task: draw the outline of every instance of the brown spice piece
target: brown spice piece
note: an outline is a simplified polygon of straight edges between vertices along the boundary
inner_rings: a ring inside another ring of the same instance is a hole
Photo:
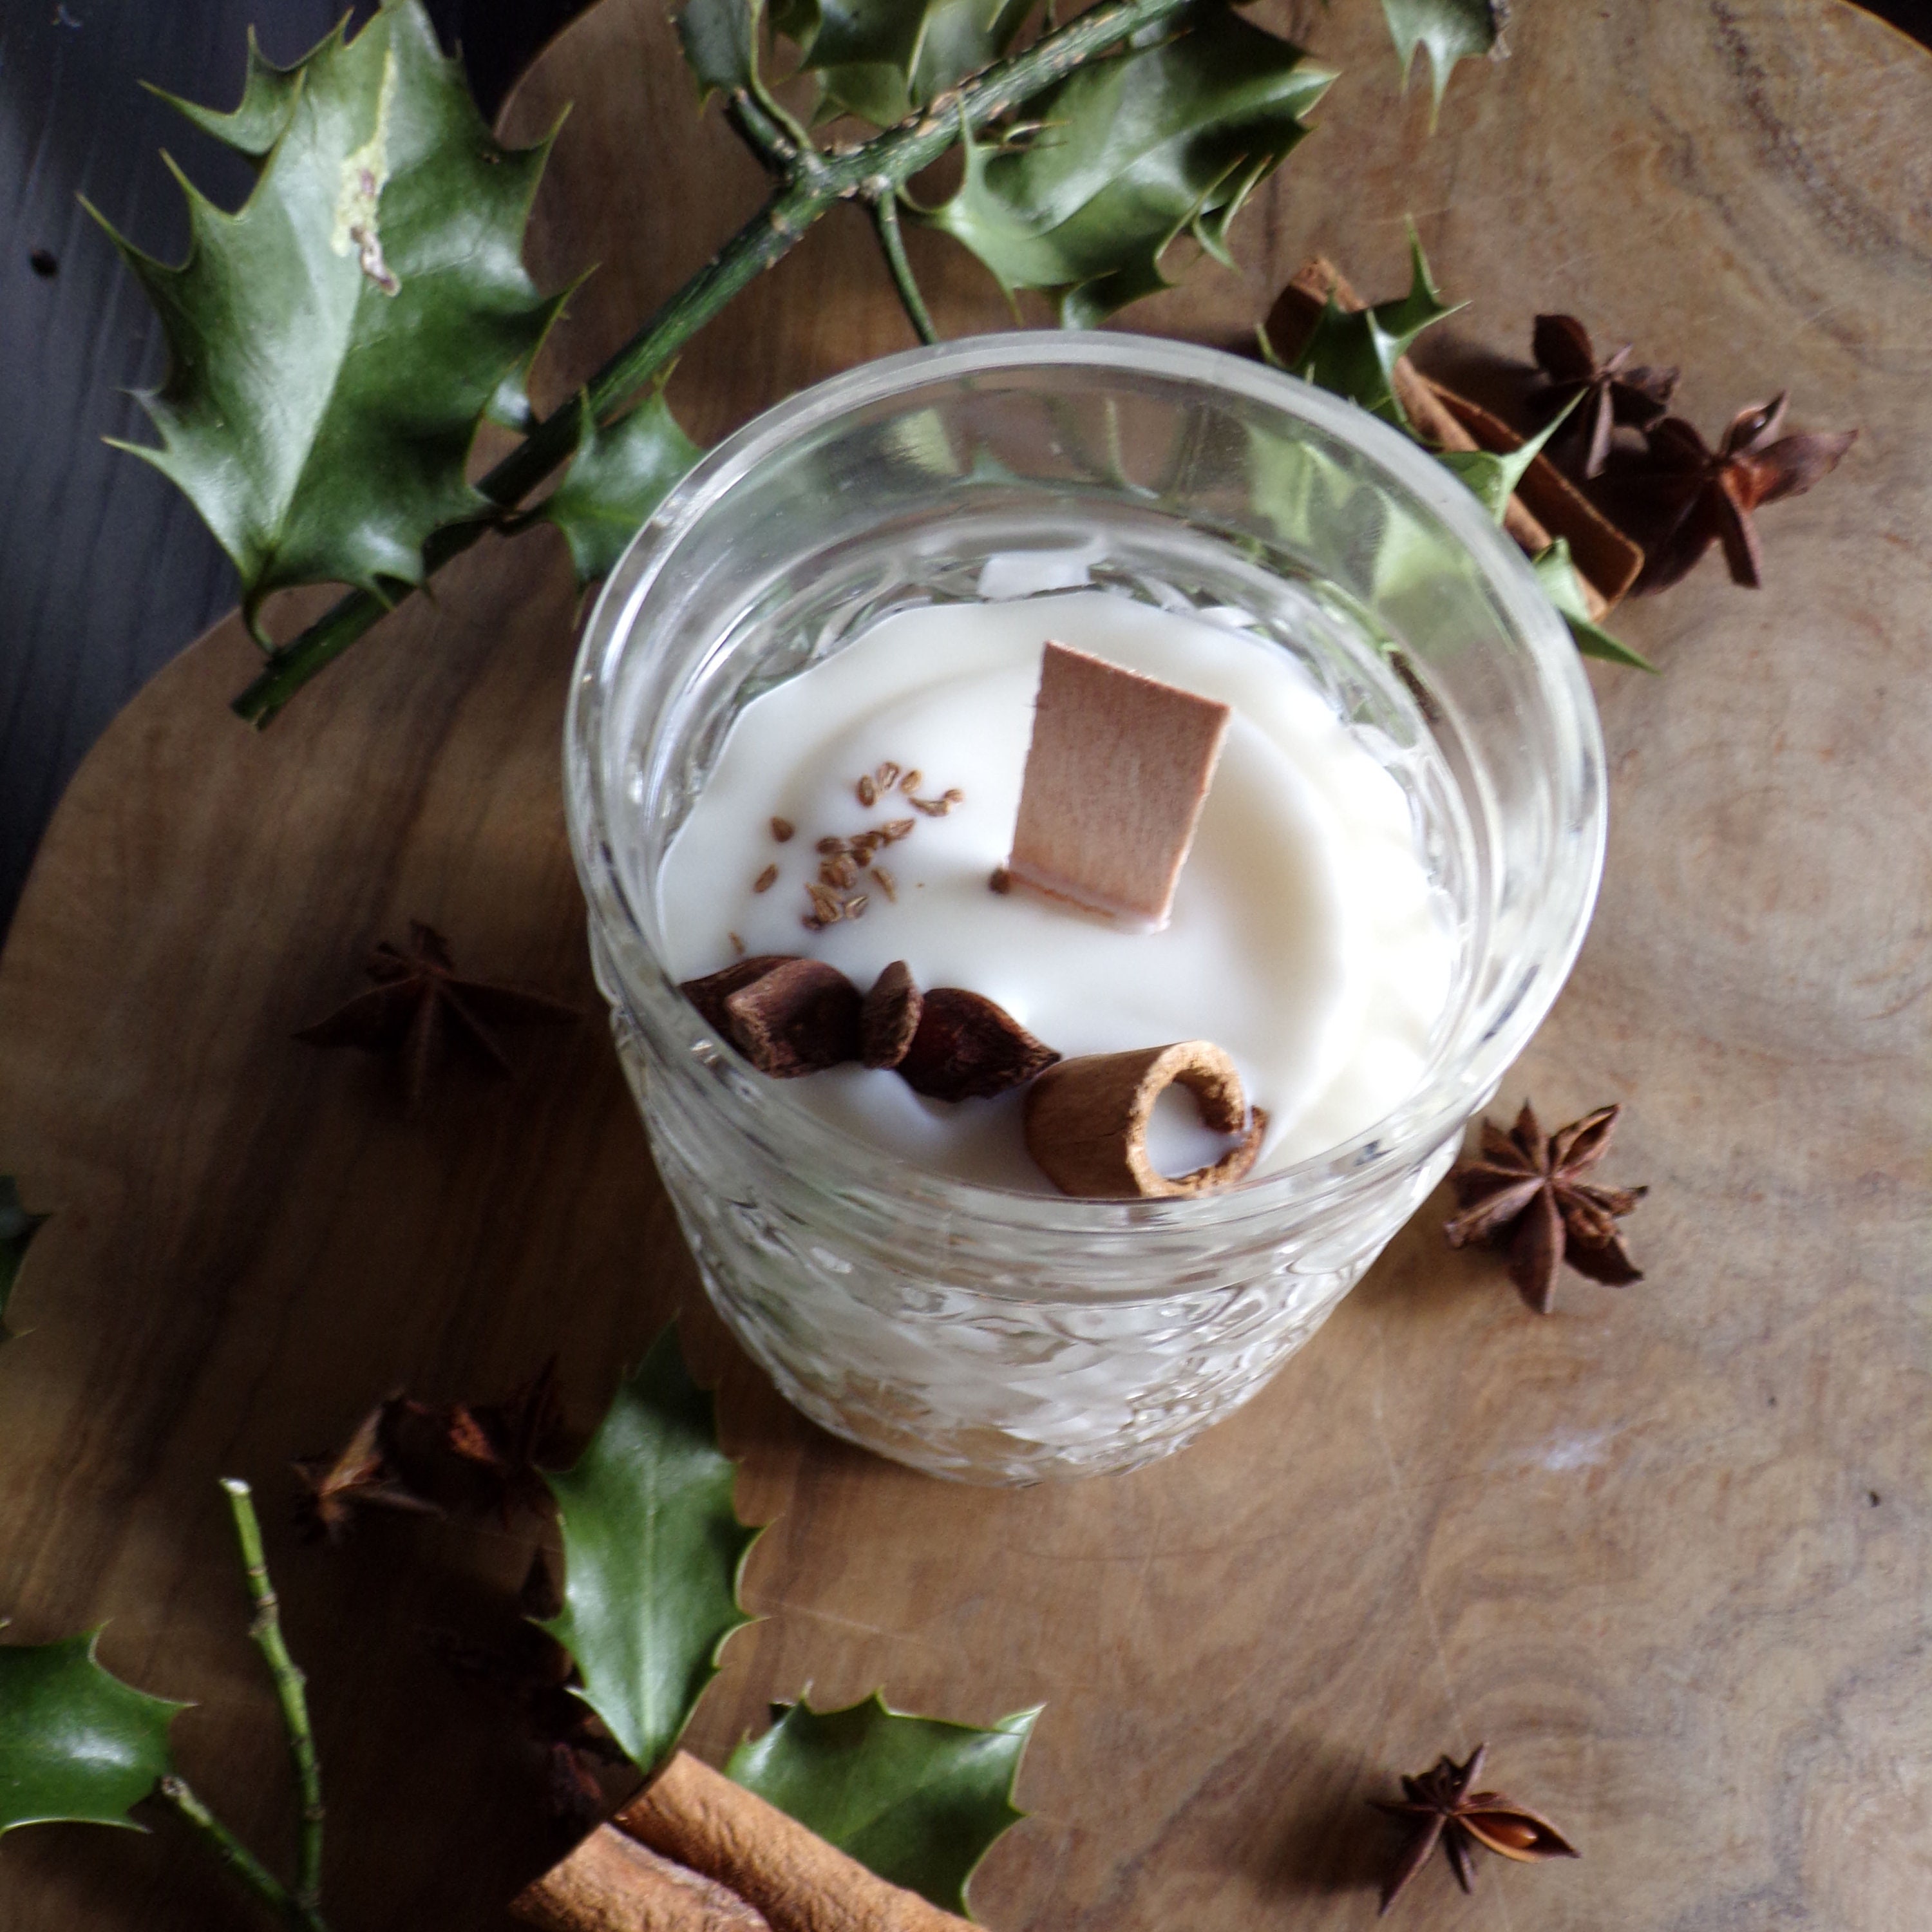
[[[876,769],[873,778],[877,790],[880,793],[890,791],[901,777],[901,768],[895,761],[887,760],[881,763]]]
[[[914,828],[914,821],[910,819],[897,819],[886,822],[880,828],[885,843],[890,844],[904,838],[910,834]]]
[[[1628,366],[1634,346],[1628,344],[1600,364],[1588,332],[1580,320],[1568,314],[1538,315],[1532,334],[1532,355],[1550,386],[1540,400],[1552,413],[1582,398],[1557,437],[1560,444],[1582,448],[1581,474],[1586,481],[1601,475],[1608,458],[1614,429],[1618,424],[1645,429],[1664,416],[1678,380],[1678,370]]]
[[[882,1879],[790,1817],[686,1753],[679,1752],[657,1779],[616,1815],[615,1828],[650,1848],[721,1883],[764,1914],[774,1932],[970,1932],[967,1922]]]
[[[926,993],[916,1031],[896,1069],[916,1093],[950,1102],[993,1097],[1030,1080],[1060,1059],[1058,1053],[1036,1039],[994,1002],[964,988],[937,988]]]
[[[854,895],[844,902],[844,916],[848,920],[856,920],[863,916],[869,902],[868,895],[862,893]]]
[[[428,1514],[442,1514],[437,1504],[410,1489],[402,1480],[393,1460],[392,1430],[407,1400],[398,1390],[366,1414],[343,1448],[333,1456],[298,1460],[292,1466],[301,1488],[296,1520],[308,1534],[340,1541],[361,1508],[375,1506]]]
[[[924,1000],[905,961],[892,962],[883,970],[865,998],[861,1017],[861,1060],[866,1066],[879,1070],[897,1066],[903,1060],[918,1029]]]
[[[1082,1198],[1184,1198],[1203,1194],[1238,1181],[1252,1169],[1266,1133],[1268,1114],[1246,1104],[1238,1073],[1228,1055],[1210,1042],[1196,1040],[1156,1048],[1064,1060],[1042,1076],[1028,1096],[1025,1120],[1026,1144],[1036,1162],[1062,1192]],[[1147,1129],[1160,1094],[1177,1081],[1194,1093],[1204,1124],[1214,1131],[1242,1137],[1218,1162],[1180,1177],[1165,1176],[1153,1163],[1146,1144]]]
[[[994,867],[988,878],[988,889],[995,894],[1003,896],[1010,894],[1013,888],[1012,874],[1004,866]]]
[[[422,921],[412,921],[407,948],[383,940],[368,955],[364,970],[374,985],[322,1020],[298,1031],[293,1037],[304,1043],[326,1048],[349,1047],[397,1058],[402,1065],[407,1104],[416,1107],[426,1093],[430,1070],[447,1040],[464,1042],[495,1072],[507,1077],[512,1068],[495,1034],[500,1027],[563,1022],[580,1017],[577,1007],[544,994],[512,986],[464,977],[457,974],[448,942],[440,932]]]
[[[754,882],[753,890],[754,893],[761,894],[769,890],[779,878],[779,868],[775,862],[766,866]]]
[[[921,770],[915,768],[906,772],[900,782],[900,790],[908,796],[915,791],[922,782],[923,774]]]
[[[957,800],[950,795],[928,799],[911,796],[908,801],[916,811],[926,816],[937,818],[948,815]]]
[[[729,1036],[729,1028],[724,1003],[730,994],[752,983],[773,968],[799,956],[785,955],[759,955],[745,957],[709,976],[682,982],[679,990],[697,1009],[715,1033]]]
[[[537,1374],[496,1403],[452,1405],[442,1420],[444,1438],[452,1451],[484,1473],[495,1491],[497,1506],[506,1527],[518,1502],[540,1509],[548,1507],[550,1496],[539,1472],[542,1466],[554,1466],[562,1447],[564,1418],[556,1358],[554,1354]]]
[[[896,880],[893,874],[884,866],[874,866],[871,868],[874,882],[889,901],[896,902],[897,897]]]
[[[1580,1856],[1552,1823],[1499,1793],[1468,1790],[1482,1767],[1487,1747],[1479,1744],[1464,1764],[1458,1765],[1445,1754],[1428,1772],[1401,1778],[1406,1802],[1369,1801],[1378,1811],[1413,1821],[1412,1839],[1383,1888],[1378,1913],[1386,1913],[1440,1842],[1463,1892],[1474,1888],[1474,1847],[1479,1845],[1516,1862],[1534,1862]]]
[[[792,822],[782,817],[774,816],[770,819],[770,826],[772,837],[778,842],[783,843],[789,842],[794,836],[796,829]]]
[[[797,1077],[859,1058],[861,995],[843,974],[824,961],[796,958],[781,963],[727,996],[724,1003],[727,1034],[760,1072],[777,1078]]]
[[[1452,1249],[1480,1238],[1509,1246],[1509,1274],[1527,1305],[1539,1313],[1550,1313],[1560,1269],[1564,1264],[1605,1285],[1621,1287],[1644,1279],[1631,1261],[1615,1222],[1642,1200],[1647,1189],[1618,1190],[1597,1186],[1582,1178],[1607,1153],[1622,1107],[1603,1106],[1546,1138],[1531,1105],[1526,1102],[1514,1127],[1506,1134],[1484,1119],[1480,1159],[1457,1163],[1448,1177],[1465,1210],[1445,1223],[1444,1233]]]
[[[870,774],[862,776],[856,783],[856,791],[858,801],[862,806],[869,809],[877,802],[880,787]]]
[[[821,865],[818,875],[820,882],[826,886],[840,890],[849,890],[856,881],[857,868],[851,856],[840,854],[826,860]]]
[[[1230,722],[1230,707],[1049,640],[1042,655],[1036,707],[1008,868],[1016,881],[1106,915],[1155,928],[1165,922]]]
[[[1504,528],[1524,550],[1534,556],[1559,536],[1568,540],[1592,621],[1599,620],[1630,587],[1643,562],[1642,551],[1618,530],[1544,456],[1533,460],[1505,510]],[[1506,454],[1520,448],[1524,439],[1498,418],[1423,374],[1405,356],[1398,358],[1391,373],[1392,387],[1418,433],[1442,449]],[[1312,330],[1331,292],[1339,308],[1352,313],[1366,305],[1332,262],[1317,256],[1306,261],[1283,290],[1268,320],[1266,333],[1283,359],[1292,363]]]
[[[594,1830],[566,1860],[527,1887],[510,1904],[513,1916],[543,1932],[770,1932],[770,1921],[727,1888],[658,1854],[609,1825]]]
[[[1716,452],[1711,451],[1694,426],[1678,417],[1667,417],[1647,431],[1654,492],[1663,502],[1666,520],[1662,540],[1656,542],[1639,588],[1646,592],[1667,587],[1687,574],[1714,542],[1721,545],[1733,581],[1749,588],[1761,584],[1761,548],[1751,512],[1765,504],[1804,493],[1835,467],[1856,437],[1857,430],[1779,436],[1786,413],[1787,394],[1781,392],[1770,402],[1744,410],[1733,419]]]

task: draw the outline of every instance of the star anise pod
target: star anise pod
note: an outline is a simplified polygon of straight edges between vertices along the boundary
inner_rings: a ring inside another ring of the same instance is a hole
[[[426,1090],[430,1067],[446,1039],[463,1042],[499,1075],[508,1076],[512,1067],[496,1036],[496,1028],[521,1024],[556,1023],[580,1017],[576,1006],[532,990],[460,976],[456,971],[448,943],[440,932],[421,921],[412,921],[407,949],[383,940],[369,955],[364,969],[374,985],[326,1018],[296,1034],[297,1040],[322,1047],[350,1047],[400,1058],[408,1105],[416,1107]]]
[[[1648,1189],[1618,1190],[1598,1186],[1582,1178],[1608,1150],[1621,1107],[1602,1107],[1546,1138],[1530,1104],[1526,1102],[1513,1128],[1506,1134],[1484,1119],[1480,1159],[1458,1162],[1448,1177],[1465,1210],[1444,1224],[1449,1246],[1456,1249],[1478,1238],[1508,1244],[1510,1274],[1526,1304],[1539,1314],[1550,1312],[1560,1267],[1564,1264],[1602,1284],[1621,1287],[1643,1279],[1631,1261],[1615,1222],[1642,1201]]]
[[[554,1354],[540,1372],[497,1403],[454,1404],[438,1418],[444,1441],[454,1455],[477,1468],[490,1484],[506,1527],[516,1503],[529,1501],[541,1507],[549,1498],[538,1468],[556,1455],[561,1446],[563,1416],[556,1359]]]
[[[333,1456],[304,1459],[292,1464],[302,1489],[297,1506],[298,1520],[309,1534],[339,1542],[361,1508],[375,1506],[428,1514],[441,1514],[437,1504],[407,1487],[394,1465],[390,1438],[392,1421],[405,1400],[398,1393],[385,1400],[364,1418],[345,1445]]]
[[[1662,500],[1664,534],[1647,542],[1648,560],[1637,588],[1648,592],[1681,580],[1714,542],[1721,545],[1734,582],[1754,588],[1761,582],[1761,548],[1751,514],[1764,504],[1804,493],[1836,466],[1858,432],[1808,433],[1780,437],[1788,394],[1782,392],[1770,402],[1744,410],[1734,418],[1714,452],[1692,424],[1670,416],[1648,428],[1651,488]]]
[[[1514,1862],[1530,1862],[1580,1856],[1549,1820],[1497,1792],[1469,1791],[1485,1758],[1486,1746],[1479,1744],[1461,1766],[1444,1754],[1431,1769],[1416,1777],[1402,1777],[1406,1802],[1369,1801],[1378,1810],[1413,1821],[1413,1836],[1382,1892],[1379,1912],[1384,1914],[1440,1843],[1464,1892],[1474,1888],[1474,1847],[1479,1845]]]
[[[1646,428],[1663,416],[1679,376],[1678,370],[1628,365],[1634,345],[1626,344],[1600,364],[1584,324],[1568,314],[1545,314],[1535,318],[1532,340],[1534,358],[1550,384],[1543,398],[1552,412],[1581,398],[1566,431],[1582,442],[1582,477],[1592,479],[1603,472],[1617,424]]]

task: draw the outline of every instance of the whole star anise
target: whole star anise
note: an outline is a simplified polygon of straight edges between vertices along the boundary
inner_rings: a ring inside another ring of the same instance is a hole
[[[1448,1177],[1465,1210],[1445,1223],[1444,1233],[1453,1249],[1480,1238],[1508,1244],[1510,1275],[1528,1306],[1539,1313],[1550,1313],[1562,1264],[1610,1286],[1623,1286],[1643,1279],[1627,1252],[1616,1221],[1635,1208],[1647,1189],[1608,1189],[1583,1179],[1608,1150],[1621,1106],[1602,1107],[1546,1138],[1528,1102],[1508,1134],[1483,1120],[1480,1158],[1458,1162]]]
[[[1577,318],[1564,314],[1537,316],[1532,338],[1533,357],[1551,386],[1543,396],[1552,412],[1581,398],[1566,433],[1580,440],[1583,453],[1580,472],[1586,479],[1599,476],[1606,465],[1615,427],[1620,424],[1645,429],[1663,416],[1679,376],[1678,370],[1628,366],[1634,346],[1628,344],[1600,364],[1586,327]]]
[[[344,1447],[334,1455],[303,1459],[292,1464],[300,1485],[297,1518],[308,1534],[339,1542],[362,1508],[376,1506],[421,1514],[440,1514],[439,1505],[410,1488],[394,1464],[391,1436],[395,1420],[408,1405],[400,1392],[391,1395],[365,1415]]]
[[[1431,1769],[1415,1777],[1402,1777],[1406,1802],[1369,1801],[1378,1811],[1414,1821],[1412,1840],[1383,1888],[1378,1912],[1385,1914],[1440,1843],[1464,1892],[1474,1888],[1473,1848],[1478,1844],[1514,1862],[1530,1862],[1580,1856],[1548,1820],[1497,1792],[1469,1791],[1485,1760],[1486,1745],[1479,1744],[1461,1766],[1444,1754]]]
[[[553,1354],[538,1372],[496,1403],[454,1403],[446,1412],[426,1411],[438,1425],[444,1442],[453,1454],[477,1469],[488,1484],[506,1528],[520,1502],[543,1508],[548,1505],[549,1495],[539,1471],[560,1451],[564,1420],[557,1358]]]
[[[1761,548],[1751,514],[1764,504],[1804,493],[1835,467],[1858,434],[1856,431],[1780,435],[1786,412],[1787,392],[1781,392],[1769,403],[1744,409],[1734,418],[1714,452],[1693,425],[1680,418],[1669,416],[1647,429],[1652,490],[1660,500],[1664,534],[1646,542],[1648,560],[1636,588],[1646,592],[1680,581],[1714,542],[1721,544],[1733,581],[1750,588],[1761,583]]]
[[[412,1108],[422,1100],[433,1061],[446,1038],[465,1042],[496,1072],[507,1076],[512,1069],[494,1033],[499,1027],[559,1022],[580,1017],[577,1008],[560,1000],[528,989],[458,976],[448,943],[440,932],[421,921],[412,921],[407,949],[385,940],[373,949],[364,968],[374,986],[294,1036],[305,1043],[322,1047],[350,1047],[400,1058],[408,1103]]]

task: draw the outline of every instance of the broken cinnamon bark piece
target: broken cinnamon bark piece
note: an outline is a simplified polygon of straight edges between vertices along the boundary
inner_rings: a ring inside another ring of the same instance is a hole
[[[726,996],[723,1003],[726,1031],[733,1042],[759,1071],[778,1079],[798,1077],[859,1058],[862,997],[844,974],[823,961],[799,957],[778,963]]]
[[[956,988],[935,988],[924,995],[915,1030],[895,1069],[916,1091],[928,1097],[952,1102],[994,1097],[1033,1078],[1060,1059],[1060,1054],[1034,1037],[995,1003],[976,994]]]
[[[1642,566],[1643,554],[1545,458],[1534,459],[1506,508],[1503,526],[1527,554],[1538,555],[1557,537],[1568,538],[1593,621],[1599,620],[1628,591]],[[1441,450],[1508,454],[1526,440],[1488,412],[1421,371],[1406,356],[1396,360],[1390,383],[1414,430]],[[1333,262],[1319,256],[1306,262],[1282,290],[1265,324],[1268,338],[1283,362],[1292,365],[1302,352],[1331,293],[1338,308],[1352,313],[1367,306]]]
[[[1229,723],[1228,706],[1049,641],[1044,651],[1036,711],[1011,855],[1005,868],[1014,881],[1147,930],[1164,926]]]
[[[680,991],[693,1004],[714,1031],[729,1037],[729,1028],[724,1004],[730,995],[750,985],[776,967],[788,962],[800,956],[760,955],[745,956],[711,975],[681,982]]]
[[[885,968],[865,998],[860,1018],[860,1059],[868,1068],[889,1069],[898,1066],[904,1058],[918,1029],[924,1004],[923,998],[905,961],[893,962]]]
[[[1026,1099],[1025,1140],[1034,1160],[1064,1193],[1083,1198],[1190,1198],[1228,1186],[1246,1176],[1258,1156],[1268,1123],[1264,1110],[1247,1108],[1238,1070],[1226,1052],[1208,1041],[1196,1040],[1150,1048],[1064,1060],[1042,1075]],[[1146,1145],[1149,1121],[1160,1093],[1177,1082],[1193,1092],[1204,1124],[1215,1132],[1242,1136],[1238,1144],[1214,1163],[1178,1178],[1162,1174],[1154,1164]]]
[[[679,1752],[653,1783],[616,1814],[616,1828],[686,1868],[716,1880],[762,1913],[773,1932],[970,1932],[968,1922],[881,1878],[785,1814],[686,1753]]]
[[[567,1858],[534,1882],[511,1903],[512,1915],[544,1932],[771,1932],[770,1921],[726,1887],[662,1856],[610,1826],[599,1826]]]

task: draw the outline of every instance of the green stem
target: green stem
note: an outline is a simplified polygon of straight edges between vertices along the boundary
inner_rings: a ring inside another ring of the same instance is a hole
[[[932,344],[940,339],[906,254],[898,218],[896,194],[889,189],[872,199],[871,208],[882,249],[896,289],[909,319],[923,344]]]
[[[312,1907],[304,1906],[288,1892],[178,1776],[170,1773],[159,1780],[154,1795],[194,1831],[201,1842],[265,1906],[300,1932],[328,1932],[325,1922]]]
[[[925,111],[850,149],[801,162],[761,209],[604,365],[587,386],[592,406],[599,422],[620,413],[696,333],[748,284],[784,256],[836,201],[893,193],[942,156],[966,130],[976,131],[1132,34],[1192,9],[1201,0],[1102,0],[1102,3],[932,102]],[[263,725],[315,674],[374,626],[392,605],[372,592],[352,590],[313,626],[276,651],[232,708],[248,722]],[[481,480],[480,490],[501,511],[513,508],[575,451],[580,406],[574,394]],[[424,546],[425,574],[431,574],[496,526],[493,517],[437,531]],[[398,598],[413,586],[395,586]]]
[[[222,1478],[222,1486],[228,1495],[256,1616],[250,1632],[268,1661],[282,1708],[302,1803],[297,1882],[292,1896],[298,1909],[312,1914],[319,1909],[325,1815],[318,1760],[306,1703],[304,1676],[292,1660],[281,1634],[278,1601],[267,1571],[262,1537],[248,1484],[238,1479]]]

